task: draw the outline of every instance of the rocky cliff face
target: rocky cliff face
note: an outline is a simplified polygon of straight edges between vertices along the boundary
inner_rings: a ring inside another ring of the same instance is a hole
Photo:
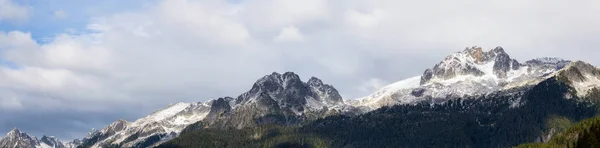
[[[333,86],[323,83],[320,79],[313,77],[307,82],[303,82],[296,73],[287,72],[283,74],[275,73],[267,75],[256,81],[256,82],[249,91],[242,94],[235,99],[228,99],[224,98],[216,100],[212,107],[210,112],[204,121],[211,126],[225,128],[240,128],[264,124],[281,124],[285,125],[292,124],[297,124],[308,119],[313,119],[325,116],[337,107],[346,106],[343,101],[341,96]]]
[[[43,136],[40,140],[40,145],[44,145],[54,148],[64,148],[66,147],[65,144],[64,144],[55,137],[49,136]]]
[[[484,52],[481,47],[472,47],[470,48],[466,48],[464,51],[456,53],[446,57],[443,61],[436,65],[431,69],[426,69],[421,79],[420,84],[426,84],[432,79],[446,80],[465,75],[482,76],[486,74],[485,69],[481,69],[479,65],[483,65],[489,62],[494,75],[499,78],[507,78],[507,73],[511,70],[517,70],[522,66],[517,60],[513,59],[506,53],[502,47],[497,47],[489,51]]]

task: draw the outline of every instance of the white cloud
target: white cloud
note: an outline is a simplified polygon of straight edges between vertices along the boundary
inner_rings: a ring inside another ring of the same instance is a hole
[[[303,36],[301,32],[296,28],[292,26],[288,27],[286,27],[281,30],[279,34],[275,37],[275,41],[282,42],[294,42],[301,41],[303,40]]]
[[[171,27],[176,30],[194,33],[196,35],[204,36],[204,39],[209,39],[213,42],[217,42],[225,44],[233,43],[236,44],[245,44],[250,37],[250,35],[245,27],[242,23],[235,20],[235,16],[229,13],[233,8],[224,2],[216,1],[203,2],[183,0],[173,0],[169,1],[165,1],[159,4],[157,11],[160,21],[169,21],[164,27]]]
[[[299,24],[310,23],[317,21],[327,21],[331,17],[328,11],[330,5],[329,5],[327,1],[319,0],[263,0],[261,1],[244,1],[238,13],[243,16],[242,19],[248,26],[260,29],[265,29],[276,28]]]
[[[383,16],[383,12],[382,12],[378,10],[372,10],[372,12],[359,12],[355,10],[351,10],[347,12],[347,20],[351,22],[349,23],[356,25],[360,27],[372,27],[378,25],[379,21]]]
[[[66,11],[62,10],[55,10],[53,13],[54,17],[57,19],[64,19],[68,17],[68,13]]]
[[[17,3],[12,2],[12,0],[0,0],[0,22],[7,21],[11,21],[20,22],[25,21],[29,18],[31,11],[32,11],[30,7],[17,4]]]

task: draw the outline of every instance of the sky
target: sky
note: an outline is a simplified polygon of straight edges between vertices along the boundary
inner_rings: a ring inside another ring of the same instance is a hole
[[[76,0],[0,0],[0,134],[16,128],[36,136],[53,135],[64,141],[83,137],[93,128],[100,129],[121,118],[134,121],[170,104],[181,102],[197,102],[227,96],[235,97],[248,90],[257,79],[273,72],[293,71],[306,80],[313,75],[336,87],[345,99],[353,99],[367,95],[388,84],[407,78],[418,76],[427,68],[432,67],[446,56],[472,46],[480,46],[486,49],[502,46],[510,56],[522,62],[537,57],[559,57],[571,60],[581,60],[600,66],[600,0],[564,0],[505,0],[499,1],[461,0],[452,1],[438,0],[411,1],[401,0],[146,0]]]

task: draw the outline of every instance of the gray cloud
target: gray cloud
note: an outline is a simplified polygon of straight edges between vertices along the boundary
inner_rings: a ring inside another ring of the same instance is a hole
[[[600,61],[594,55],[600,54],[600,50],[595,49],[600,42],[600,20],[593,18],[600,13],[599,2],[593,0],[572,2],[554,1],[517,1],[487,2],[471,0],[457,1],[431,1],[415,2],[384,0],[360,1],[356,0],[340,1],[281,1],[277,0],[228,2],[223,1],[166,0],[140,10],[92,18],[86,30],[81,30],[77,33],[67,33],[56,35],[49,43],[39,43],[31,39],[31,34],[20,31],[0,32],[1,58],[19,65],[17,69],[6,67],[0,68],[0,98],[3,120],[0,129],[7,131],[15,125],[24,125],[34,133],[46,133],[68,138],[78,135],[83,136],[91,127],[100,128],[121,117],[131,120],[144,116],[168,104],[178,102],[202,101],[224,96],[235,96],[249,89],[257,78],[275,71],[293,71],[301,75],[305,80],[312,76],[316,76],[335,86],[346,99],[357,98],[368,94],[383,85],[421,74],[425,68],[431,67],[447,55],[473,45],[491,48],[502,46],[514,57],[521,61],[537,57],[552,56],[583,60],[598,65]],[[66,128],[72,125],[73,121],[82,122],[77,128]],[[47,124],[40,124],[44,120],[53,120]]]

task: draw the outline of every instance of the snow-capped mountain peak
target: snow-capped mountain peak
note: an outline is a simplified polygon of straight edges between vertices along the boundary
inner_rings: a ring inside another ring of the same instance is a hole
[[[17,136],[21,134],[20,130],[16,128],[14,128],[6,134],[6,137]]]
[[[442,81],[468,75],[477,76],[486,76],[494,78],[507,78],[507,73],[511,70],[518,70],[522,65],[517,61],[513,59],[506,53],[502,47],[497,47],[489,51],[484,52],[481,47],[470,47],[461,52],[458,52],[448,56],[442,61],[431,69],[426,69],[421,79],[420,85],[438,81]]]
[[[469,47],[462,51],[451,54],[432,68],[428,69],[420,76],[410,78],[385,87],[370,95],[360,98],[352,103],[354,106],[374,109],[384,106],[399,104],[412,104],[421,101],[430,99],[441,100],[458,97],[483,95],[502,90],[506,90],[518,87],[534,85],[548,78],[571,62],[556,58],[540,58],[521,63],[509,56],[502,47],[498,47],[485,51],[480,47]],[[418,83],[415,83],[418,77],[420,78]]]
[[[26,133],[21,132],[18,128],[14,128],[6,134],[6,136],[2,138],[0,138],[0,147],[5,148],[3,147],[9,148],[7,147],[16,148],[65,148],[64,144],[57,139],[57,138],[50,136],[43,136],[41,140],[38,140],[35,136],[31,136]]]

